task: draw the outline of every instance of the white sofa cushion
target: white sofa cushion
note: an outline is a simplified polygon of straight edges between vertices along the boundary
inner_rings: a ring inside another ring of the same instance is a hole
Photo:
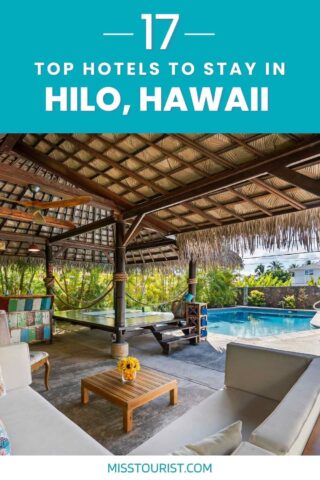
[[[0,346],[0,365],[1,363],[3,377],[7,392],[9,392],[14,389],[24,387],[31,384],[32,379],[28,344],[24,343],[16,344]]]
[[[309,365],[313,357],[311,356],[288,352],[241,344],[229,343],[227,349],[225,379],[226,386],[242,390],[274,400],[281,401]]]
[[[241,443],[238,447],[232,454],[233,455],[248,456],[259,456],[270,455],[274,455],[272,452],[268,451],[257,446],[249,442],[241,442]]]
[[[30,362],[31,366],[35,365],[37,363],[46,358],[49,358],[49,354],[47,352],[41,351],[30,351]]]
[[[111,455],[108,451],[54,407],[30,387],[25,387],[9,392],[0,402],[0,416],[4,422],[11,441],[11,455]]]
[[[196,443],[187,445],[181,449],[176,450],[172,455],[229,455],[240,445],[242,438],[241,432],[242,426],[242,421],[237,421],[214,434]]]
[[[265,449],[269,450],[277,454],[301,454],[310,435],[313,427],[320,412],[320,358],[315,358],[312,362],[278,406],[268,418],[260,425],[255,429],[250,437],[250,442]]]
[[[273,409],[277,406],[278,402],[237,390],[228,388],[218,391],[187,412],[144,443],[132,451],[129,455],[154,455],[169,454],[179,448],[189,443],[197,442],[202,439],[217,432],[227,426],[239,420],[243,421],[242,435],[244,439],[248,438],[253,430],[271,413]]]

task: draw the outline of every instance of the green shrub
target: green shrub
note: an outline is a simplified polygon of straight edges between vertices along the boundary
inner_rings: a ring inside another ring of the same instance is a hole
[[[266,306],[265,295],[263,292],[257,290],[253,290],[248,297],[248,304],[251,306]]]
[[[291,309],[295,309],[296,307],[296,300],[294,295],[288,295],[282,298],[284,299],[279,303],[284,307],[283,308]]]
[[[301,288],[300,290],[299,288],[297,300],[299,305],[299,308],[303,308],[303,309],[307,307],[308,301],[308,296],[305,289],[303,288]]]
[[[215,268],[207,272],[203,272],[198,275],[197,296],[197,301],[207,302],[212,307],[221,307],[235,305],[237,293],[234,287],[234,280],[235,276],[231,270],[219,268]]]
[[[235,281],[234,283],[236,287],[276,287],[291,286],[292,281],[291,277],[288,279],[284,279],[283,277],[279,277],[275,274],[271,272],[267,272],[258,276],[253,275],[249,275]]]

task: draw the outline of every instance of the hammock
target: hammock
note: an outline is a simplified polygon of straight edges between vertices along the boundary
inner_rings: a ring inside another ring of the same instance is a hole
[[[152,306],[152,307],[160,305],[166,305],[171,304],[175,301],[182,297],[188,290],[189,289],[185,289],[184,291],[179,294],[177,294],[175,298],[167,301],[160,301],[152,304],[150,303],[145,303],[138,300],[126,293],[126,296],[135,303],[144,306]]]
[[[87,304],[80,307],[75,307],[77,306],[72,305],[66,301],[54,290],[54,294],[62,304],[73,310],[81,310],[90,308],[101,302],[112,290],[114,286],[113,284],[113,280],[112,280],[108,283],[107,290],[104,292],[98,297]],[[64,294],[65,293],[66,293],[60,283],[56,278],[55,281],[56,280],[58,285]]]

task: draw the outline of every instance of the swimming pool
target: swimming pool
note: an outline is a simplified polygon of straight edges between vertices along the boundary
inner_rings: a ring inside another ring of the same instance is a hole
[[[313,328],[310,324],[310,321],[316,313],[313,311],[304,311],[266,308],[244,307],[237,307],[233,308],[208,309],[208,329],[209,333],[216,333],[246,338],[260,337],[300,331],[309,330]]]

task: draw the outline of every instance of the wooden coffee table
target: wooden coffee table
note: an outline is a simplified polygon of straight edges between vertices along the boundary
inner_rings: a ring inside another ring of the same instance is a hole
[[[176,380],[149,368],[143,368],[137,374],[136,380],[131,384],[127,383],[123,384],[121,380],[121,376],[116,369],[105,371],[81,380],[81,399],[83,404],[89,403],[89,392],[92,392],[113,403],[119,406],[123,409],[123,427],[125,432],[131,432],[133,424],[133,411],[137,408],[166,393],[170,393],[170,405],[176,405],[178,398],[178,390]]]

